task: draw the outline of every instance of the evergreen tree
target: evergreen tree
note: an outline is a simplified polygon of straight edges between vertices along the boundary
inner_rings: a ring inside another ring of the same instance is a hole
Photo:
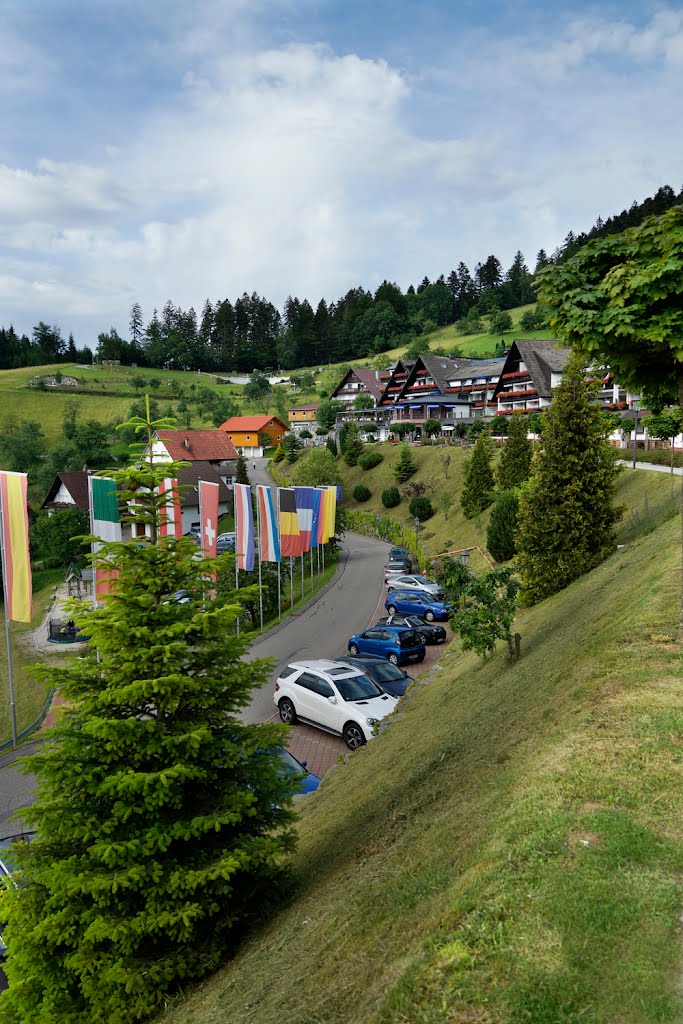
[[[519,496],[517,490],[505,490],[498,494],[492,509],[489,524],[487,530],[487,548],[493,558],[497,563],[507,561],[513,557],[516,551],[515,537],[517,528],[519,501]]]
[[[129,325],[132,344],[136,349],[140,349],[142,345],[143,333],[143,323],[144,325],[142,310],[141,306],[139,302],[135,302],[131,308]]]
[[[534,474],[521,494],[519,514],[518,563],[525,599],[532,604],[562,589],[601,562],[613,548],[615,524],[621,512],[614,507],[615,453],[604,435],[609,428],[593,398],[593,388],[587,384],[581,364],[573,361],[566,367],[561,384],[553,391],[553,403],[545,414],[542,448],[538,456]]]
[[[400,446],[399,458],[394,469],[394,476],[398,483],[404,483],[418,470],[410,447],[405,443]]]
[[[491,450],[490,439],[483,431],[478,437],[466,468],[465,481],[461,497],[461,505],[466,518],[472,518],[490,506],[493,500],[494,482],[493,473],[491,467]]]
[[[527,435],[528,431],[527,417],[522,413],[514,413],[509,419],[507,425],[507,439],[502,450],[497,472],[497,481],[499,489],[503,491],[512,488],[518,487],[530,476],[533,453],[533,446]]]
[[[236,473],[235,479],[238,484],[250,485],[250,481],[248,476],[246,460],[242,452],[240,450],[236,464]]]
[[[359,433],[358,426],[353,422],[348,425],[348,431],[345,444],[344,457],[346,464],[351,467],[356,465],[364,450],[364,445],[360,438]]]
[[[242,591],[207,601],[204,578],[233,557],[195,561],[196,545],[187,539],[157,538],[161,479],[177,473],[177,464],[144,462],[137,468],[116,472],[121,499],[136,501],[136,521],[149,525],[151,543],[108,543],[97,553],[97,565],[118,570],[113,592],[100,609],[75,601],[70,610],[76,625],[92,639],[88,654],[65,665],[50,665],[39,672],[46,684],[58,686],[68,709],[26,764],[38,780],[37,800],[23,815],[37,836],[16,854],[26,886],[6,892],[9,990],[2,995],[3,1020],[10,1022],[67,1021],[71,1024],[128,1024],[156,1012],[170,991],[214,969],[224,956],[233,929],[273,895],[284,851],[290,847],[291,788],[272,749],[285,738],[280,726],[243,723],[240,713],[271,669],[267,660],[243,661],[247,643],[234,629]],[[169,421],[150,422],[150,416],[131,426],[145,429],[145,440]],[[181,588],[190,601],[173,600]]]
[[[327,449],[336,459],[338,454],[337,444],[334,438],[328,437],[326,444]]]

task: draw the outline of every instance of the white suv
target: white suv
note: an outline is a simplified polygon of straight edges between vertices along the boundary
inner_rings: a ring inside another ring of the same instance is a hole
[[[373,726],[391,713],[398,703],[398,699],[385,693],[379,686],[359,669],[328,660],[323,659],[293,663],[283,669],[275,684],[274,702],[278,708],[281,720],[287,724],[293,724],[299,720],[336,735],[341,735],[350,749],[354,750],[373,737]]]

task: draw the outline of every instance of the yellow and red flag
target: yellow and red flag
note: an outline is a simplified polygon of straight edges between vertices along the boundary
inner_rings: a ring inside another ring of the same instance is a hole
[[[32,608],[32,583],[29,546],[27,504],[27,474],[0,471],[0,508],[2,523],[2,533],[3,577],[7,619],[15,621],[30,623]]]

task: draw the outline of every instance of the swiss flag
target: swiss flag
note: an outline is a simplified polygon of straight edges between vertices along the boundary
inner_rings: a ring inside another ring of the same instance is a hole
[[[217,540],[219,497],[219,487],[218,483],[199,480],[199,500],[201,531],[201,542],[203,558],[216,557],[217,553]]]

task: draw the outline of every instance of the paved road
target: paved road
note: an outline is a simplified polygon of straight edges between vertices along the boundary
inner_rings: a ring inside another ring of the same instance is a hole
[[[667,473],[671,474],[672,471],[670,466],[666,466],[641,462],[637,462],[635,468],[644,470]],[[618,460],[619,465],[633,469],[632,459],[631,461],[623,460]],[[674,475],[683,475],[683,468],[674,467],[673,472]]]
[[[388,544],[369,538],[349,533],[342,548],[340,569],[326,592],[298,615],[284,619],[281,625],[253,645],[251,657],[274,657],[279,667],[296,658],[332,657],[346,652],[346,641],[350,635],[374,622],[384,598],[382,568],[387,559]],[[0,837],[19,831],[21,826],[8,822],[13,813],[31,802],[32,780],[10,762],[13,756],[8,753],[0,763]],[[273,689],[270,681],[255,692],[253,702],[243,715],[246,722],[264,721],[274,716],[276,711],[272,698]],[[272,482],[271,477],[259,479],[258,468],[255,473],[249,461],[251,482]],[[273,682],[278,673],[277,668],[272,677]],[[22,748],[22,753],[28,753],[28,748]]]
[[[389,546],[383,542],[354,534],[347,534],[341,557],[341,566],[333,584],[326,593],[301,614],[285,621],[282,626],[254,644],[251,651],[253,657],[274,657],[278,666],[271,676],[274,682],[280,668],[292,660],[318,658],[331,658],[346,653],[346,642],[352,634],[374,622],[378,614],[384,614],[383,607],[384,596],[382,568],[386,562]],[[243,713],[244,720],[250,722],[264,721],[276,714],[271,685],[267,684],[255,693],[251,706]]]

